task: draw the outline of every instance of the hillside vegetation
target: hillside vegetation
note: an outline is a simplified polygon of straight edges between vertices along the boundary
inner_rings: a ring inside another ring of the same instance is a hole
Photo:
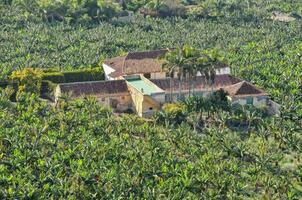
[[[269,118],[257,119],[249,131],[229,129],[226,123],[229,119],[228,115],[223,112],[217,116],[217,122],[201,132],[195,132],[188,123],[184,122],[179,125],[171,125],[163,126],[154,122],[148,122],[134,116],[128,115],[117,117],[102,107],[92,98],[76,101],[65,100],[57,109],[38,100],[35,96],[25,98],[16,104],[11,104],[6,98],[6,94],[2,92],[0,117],[1,155],[0,169],[1,173],[1,184],[0,197],[41,199],[57,198],[88,199],[130,199],[168,199],[197,198],[216,199],[237,198],[297,199],[301,198],[301,152],[302,140],[299,126],[289,120]],[[165,120],[176,120],[171,115]],[[248,118],[254,122],[255,118]]]
[[[154,4],[162,1],[126,1],[122,4],[112,1],[108,5],[106,1],[35,1],[9,0],[0,2],[0,81],[7,80],[14,70],[20,70],[28,67],[52,70],[73,71],[82,68],[91,68],[100,67],[104,58],[121,55],[129,51],[159,49],[185,44],[201,49],[219,49],[224,55],[232,69],[232,74],[249,81],[265,89],[273,100],[281,105],[281,117],[261,116],[258,111],[242,108],[239,113],[222,110],[216,111],[206,120],[201,128],[192,127],[192,122],[196,117],[194,110],[185,108],[183,104],[171,105],[152,119],[145,120],[132,115],[124,115],[118,116],[100,105],[92,97],[74,101],[65,95],[55,107],[32,94],[20,95],[17,102],[12,103],[10,97],[13,93],[11,89],[0,90],[0,199],[67,199],[183,199],[302,199],[302,193],[302,128],[302,60],[301,5],[301,1],[260,1],[221,1],[179,1],[176,7],[186,7],[185,15],[143,17],[137,13],[143,8],[153,12],[164,13],[166,6]],[[294,16],[296,20],[288,23],[269,20],[269,16],[276,10]],[[115,17],[121,16],[124,11],[135,11],[131,22],[119,22]],[[90,14],[88,8],[95,8]],[[172,8],[168,1],[163,1]]]

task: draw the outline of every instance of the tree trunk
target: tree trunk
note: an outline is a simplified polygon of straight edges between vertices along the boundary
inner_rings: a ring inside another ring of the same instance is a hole
[[[172,87],[172,74],[170,74],[170,99],[169,100],[171,104],[173,101]]]
[[[194,96],[195,82],[195,77],[192,84],[192,95]]]
[[[181,97],[181,91],[182,81],[182,77],[180,77],[179,82],[179,97],[178,97],[180,101]]]
[[[191,79],[190,78],[191,76],[189,74],[189,97],[191,97]]]

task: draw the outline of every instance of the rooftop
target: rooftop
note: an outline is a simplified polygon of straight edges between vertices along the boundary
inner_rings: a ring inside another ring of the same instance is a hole
[[[122,80],[100,81],[86,82],[82,82],[59,84],[62,93],[71,93],[73,97],[79,97],[83,95],[106,95],[122,93],[129,93],[127,83],[136,88],[143,93],[150,95],[157,92],[161,89],[167,92],[179,90],[180,80],[176,78],[154,79],[149,80],[156,85],[149,84],[141,79],[137,78],[138,79]],[[243,97],[248,96],[259,96],[268,95],[265,91],[255,86],[250,83],[237,78],[230,75],[224,74],[226,75],[216,75],[214,82],[211,86],[206,82],[205,77],[199,76],[192,80],[183,80],[181,84],[181,91],[188,91],[193,85],[195,91],[210,90],[208,89],[212,88],[216,90],[221,88],[225,90],[231,96]]]
[[[159,61],[159,57],[163,55],[168,51],[166,50],[154,50],[152,51],[130,52],[126,55],[125,56],[121,56],[105,60],[104,63],[105,64],[113,68],[115,71],[110,74],[111,77],[115,78],[124,75],[130,74],[149,73],[159,72],[162,71],[162,67],[163,61]]]
[[[170,78],[165,78],[167,79],[151,79],[152,82],[160,88],[167,91],[174,90],[178,91],[179,90],[179,86],[180,80],[176,78],[172,78],[170,83]],[[241,81],[241,79],[226,74],[224,75],[216,75],[214,82],[211,87],[215,88],[219,88],[232,85],[237,83]],[[209,85],[210,84],[207,84],[205,79],[204,76],[199,76],[194,80],[183,80],[181,84],[181,89],[184,90],[189,90],[191,84],[194,85],[194,89],[197,90],[203,90],[208,89]]]
[[[158,91],[158,90],[155,86],[155,85],[151,83],[150,85],[149,83],[144,80],[140,78],[136,78],[138,79],[130,79],[126,81],[133,87],[140,91],[141,93],[149,95],[160,92],[164,92],[162,91]]]
[[[109,74],[112,78],[116,78],[120,76],[126,75],[137,74],[151,73],[160,72],[162,71],[162,65],[164,61],[158,59],[168,51],[168,49],[162,49],[160,50],[147,51],[135,52],[130,52],[126,55],[125,56],[121,56],[105,60],[104,63],[114,69],[115,71]],[[218,68],[223,68],[227,66],[223,63],[219,64]]]
[[[70,93],[74,97],[79,97],[83,95],[104,95],[113,94],[124,93],[128,92],[128,88],[125,80],[114,80],[112,81],[101,81],[85,82],[67,83],[63,84],[59,84],[62,93]]]
[[[242,81],[240,82],[230,86],[225,87],[224,90],[228,92],[230,96],[238,96],[242,97],[247,96],[258,96],[267,95],[267,93],[263,90],[259,88],[258,88],[250,83],[245,81]]]

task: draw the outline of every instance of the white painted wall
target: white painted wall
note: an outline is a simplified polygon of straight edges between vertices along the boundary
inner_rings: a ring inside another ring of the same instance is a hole
[[[259,97],[254,97],[254,106],[257,107],[262,107],[267,106],[267,99],[269,99],[265,96],[261,96]]]
[[[216,74],[219,75],[230,74],[231,72],[231,71],[230,67],[226,67],[224,68],[216,69]]]
[[[151,79],[159,79],[166,78],[166,73],[164,72],[157,72],[155,73],[151,73]]]
[[[107,65],[103,63],[102,67],[103,65],[103,69],[105,74],[105,79],[108,80],[115,80],[108,75],[116,70],[114,70],[114,69]]]
[[[260,107],[268,106],[267,105],[267,101],[268,97],[266,96],[260,96],[258,97],[253,97],[253,104],[254,106],[259,108]],[[241,105],[246,105],[247,103],[247,98],[249,97],[245,97],[239,98],[241,97],[234,97],[236,98],[232,98],[232,103],[237,103]]]
[[[230,67],[226,67],[224,68],[216,69],[216,75],[220,75],[229,74],[231,73],[231,71]],[[201,76],[201,73],[199,72],[197,72],[197,76]]]

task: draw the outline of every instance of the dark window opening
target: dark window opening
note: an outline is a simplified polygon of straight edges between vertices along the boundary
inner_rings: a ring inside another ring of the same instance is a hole
[[[253,105],[253,97],[248,97],[246,100],[247,105]]]
[[[151,107],[149,107],[149,110],[153,110],[153,108]]]
[[[151,78],[151,74],[150,73],[146,73],[145,72],[144,77],[150,79]]]
[[[111,100],[110,104],[112,108],[116,109],[118,105],[118,101],[115,99],[111,99]]]

